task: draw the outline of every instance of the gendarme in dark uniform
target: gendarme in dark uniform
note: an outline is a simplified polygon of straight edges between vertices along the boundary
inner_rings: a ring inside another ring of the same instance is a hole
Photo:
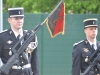
[[[72,55],[72,75],[82,75],[82,74],[86,69],[89,65],[88,63],[87,63],[89,58],[92,54],[94,52],[92,46],[91,48],[92,45],[91,40],[90,42],[86,36],[86,39],[74,44]],[[92,18],[84,20],[84,29],[90,27],[95,27],[94,32],[96,28],[97,30],[98,26],[98,20],[95,18]],[[96,67],[94,67],[90,70],[92,71],[89,71],[87,75],[100,75],[99,72],[100,74],[100,70]],[[99,41],[98,43],[95,37],[94,48],[95,51],[98,47],[99,45]]]
[[[38,61],[37,50],[37,37],[35,37],[32,42],[33,44],[34,42],[34,46],[32,46],[34,50],[31,52],[26,51],[26,50],[22,53],[20,54],[19,59],[19,63],[14,64],[10,70],[9,74],[7,75],[39,75]],[[3,63],[5,64],[13,54],[12,50],[11,50],[14,45],[15,45],[18,40],[17,37],[17,32],[15,35],[15,32],[10,28],[0,33],[0,57]],[[24,10],[21,6],[20,8],[9,8],[8,10],[9,18],[11,17],[22,17],[20,18],[24,17]],[[20,34],[20,39],[26,32],[26,30],[23,30],[23,28]],[[2,71],[0,75],[6,75],[4,74],[3,74]],[[23,39],[24,40],[20,42],[22,42],[25,40]],[[14,18],[16,19],[18,18]]]

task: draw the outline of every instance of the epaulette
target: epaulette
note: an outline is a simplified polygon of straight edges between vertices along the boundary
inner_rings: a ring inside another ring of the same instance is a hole
[[[98,43],[98,46],[100,46],[100,41],[96,42]]]
[[[100,41],[97,42],[100,43]]]
[[[29,30],[24,30],[26,32]]]
[[[75,46],[83,42],[85,40],[82,40],[78,42],[73,45],[74,46]]]
[[[0,32],[1,33],[6,32],[8,29],[6,29]]]

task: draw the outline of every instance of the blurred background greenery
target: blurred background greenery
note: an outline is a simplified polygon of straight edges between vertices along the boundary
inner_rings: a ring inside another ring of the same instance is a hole
[[[6,10],[10,7],[24,7],[25,11],[25,13],[50,13],[53,9],[60,1],[61,0],[3,0],[3,11],[6,12],[8,11]],[[65,9],[66,15],[67,13],[70,14],[99,14],[100,12],[100,0],[64,0],[65,4]]]

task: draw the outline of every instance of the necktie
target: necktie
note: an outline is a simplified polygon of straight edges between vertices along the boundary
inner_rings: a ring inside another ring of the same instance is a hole
[[[21,39],[20,38],[20,33],[17,37],[17,40]]]
[[[94,46],[94,44],[92,44],[91,48],[92,46],[92,52],[94,52],[95,51]]]
[[[20,47],[21,45],[21,42],[17,45],[16,49],[17,51]],[[17,37],[17,41],[19,41],[20,37],[20,33]]]

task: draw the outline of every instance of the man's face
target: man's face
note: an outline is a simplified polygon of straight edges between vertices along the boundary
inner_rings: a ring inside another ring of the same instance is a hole
[[[85,30],[84,30],[87,37],[92,39],[96,38],[96,37],[98,33],[98,28],[96,27],[87,27],[89,28],[85,28]]]
[[[23,17],[11,17],[13,18],[8,18],[8,20],[9,24],[10,22],[11,28],[16,29],[21,29],[23,27],[24,19]]]

